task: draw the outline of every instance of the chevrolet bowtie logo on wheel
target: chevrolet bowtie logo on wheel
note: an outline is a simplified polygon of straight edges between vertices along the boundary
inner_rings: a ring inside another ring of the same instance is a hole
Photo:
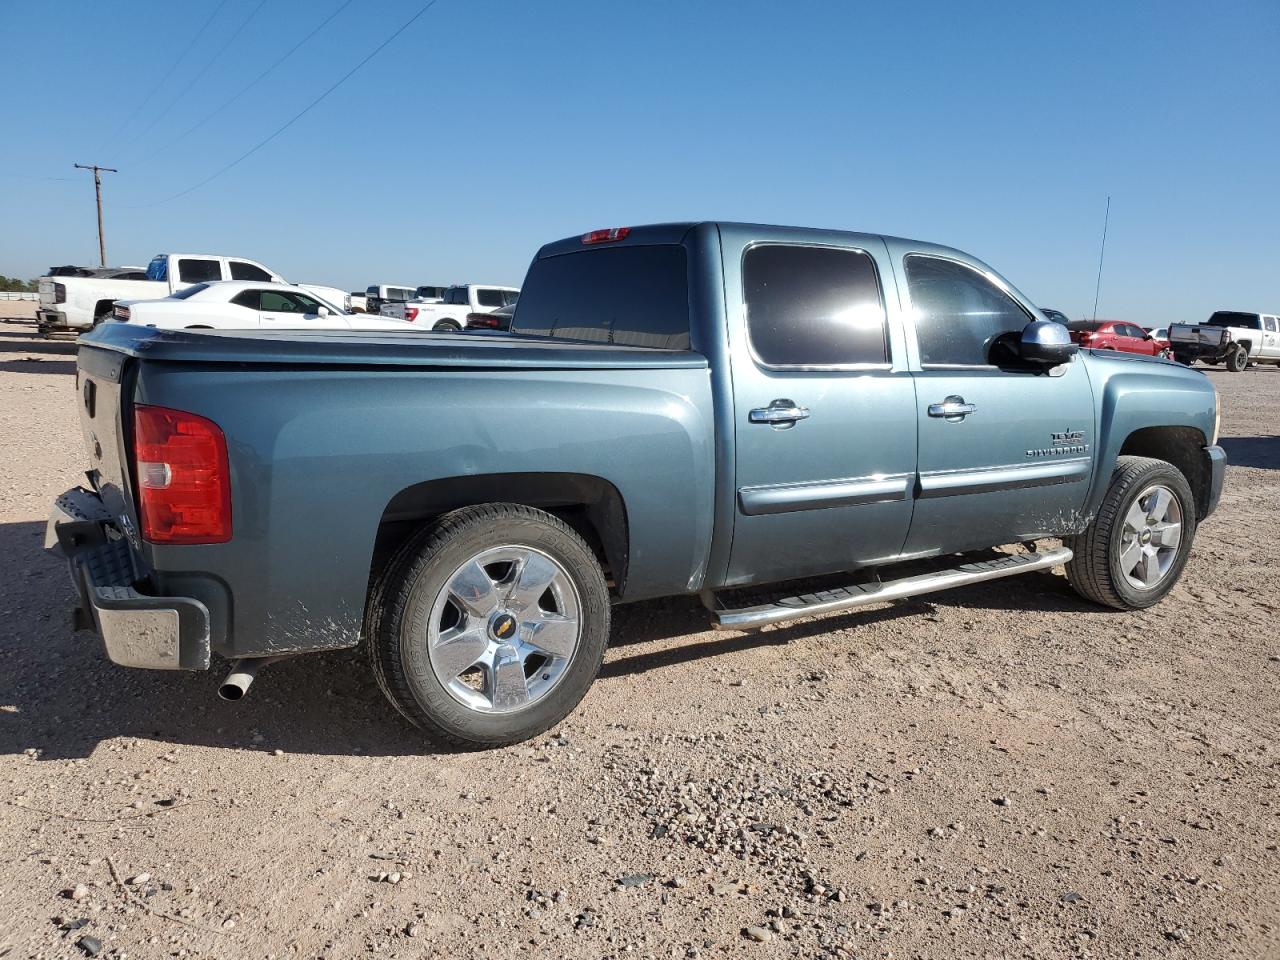
[[[491,627],[493,635],[496,639],[505,639],[515,631],[516,625],[516,621],[514,617],[509,614],[503,614],[494,619]]]

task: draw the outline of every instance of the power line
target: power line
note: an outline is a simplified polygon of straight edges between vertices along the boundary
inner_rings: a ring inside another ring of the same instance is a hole
[[[213,56],[188,82],[182,89],[164,109],[152,117],[151,121],[137,136],[138,141],[144,138],[156,125],[164,117],[177,105],[237,38],[267,2],[267,0],[260,0],[257,4]]]
[[[138,205],[144,207],[157,206],[185,196],[216,179],[236,166],[265,146],[285,131],[324,100],[424,15],[439,0],[430,0],[421,8],[344,75],[285,123],[251,148],[204,179],[176,194],[150,204]]]
[[[157,149],[136,162],[136,166],[145,164],[181,141],[214,118],[238,100],[278,68],[348,7],[355,0],[345,0],[334,11],[282,56],[272,62],[270,66],[213,111],[179,135],[165,143]]]
[[[110,137],[103,141],[102,148],[113,143],[142,111],[192,50],[221,10],[228,0],[220,0],[208,18],[161,78]]]

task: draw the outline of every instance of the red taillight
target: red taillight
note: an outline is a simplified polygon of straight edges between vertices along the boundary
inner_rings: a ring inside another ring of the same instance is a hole
[[[498,318],[489,314],[477,313],[471,313],[466,316],[466,326],[469,328],[498,328],[499,324]]]
[[[630,234],[631,227],[616,227],[612,228],[595,230],[583,235],[582,244],[592,244],[622,240]]]
[[[147,541],[159,544],[192,544],[228,542],[232,535],[230,481],[226,442],[222,431],[214,422],[189,413],[153,406],[137,405],[134,414],[134,462],[142,535]]]
[[[406,307],[404,312],[405,316],[405,320],[410,322],[415,321],[419,313],[419,308]]]

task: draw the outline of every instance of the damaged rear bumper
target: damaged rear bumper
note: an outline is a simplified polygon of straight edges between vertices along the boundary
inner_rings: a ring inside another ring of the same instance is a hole
[[[72,614],[76,630],[93,630],[102,638],[109,660],[123,666],[153,669],[208,669],[210,661],[210,614],[205,604],[193,598],[156,596],[146,593],[147,575],[142,562],[96,493],[74,487],[55,500],[46,529],[46,548],[66,557],[79,600]]]

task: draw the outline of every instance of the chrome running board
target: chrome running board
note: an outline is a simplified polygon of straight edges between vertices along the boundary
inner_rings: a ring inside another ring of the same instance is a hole
[[[772,603],[738,609],[713,610],[715,628],[723,630],[750,630],[781,622],[851,609],[1049,568],[1066,563],[1074,556],[1070,548],[1062,547],[1053,550],[1008,556],[990,560],[967,563],[953,568],[896,580],[855,585],[782,599]]]

